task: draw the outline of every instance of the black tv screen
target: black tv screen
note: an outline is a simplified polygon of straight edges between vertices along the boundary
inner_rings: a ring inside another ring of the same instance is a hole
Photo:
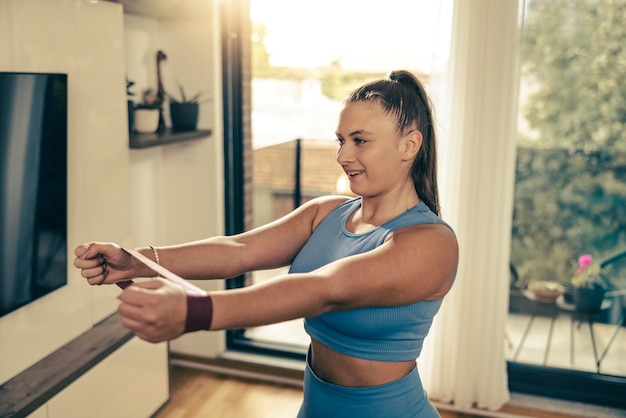
[[[7,314],[67,284],[67,74],[0,72],[0,316]]]

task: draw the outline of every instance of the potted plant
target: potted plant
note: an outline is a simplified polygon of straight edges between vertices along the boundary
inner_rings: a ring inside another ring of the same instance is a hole
[[[189,131],[196,130],[199,113],[199,105],[209,100],[208,99],[201,102],[200,99],[205,92],[200,92],[190,97],[187,97],[183,88],[180,84],[179,86],[180,98],[175,97],[167,92],[166,95],[169,100],[169,106],[171,123],[173,131]]]
[[[607,278],[605,273],[599,263],[593,263],[593,257],[587,253],[578,257],[578,267],[571,279],[573,299],[574,304],[577,310],[585,312],[591,312],[600,310],[605,296],[607,285]]]
[[[160,110],[160,103],[154,90],[149,88],[142,91],[142,101],[135,105],[134,112],[135,131],[142,133],[153,133],[157,131],[159,122]]]

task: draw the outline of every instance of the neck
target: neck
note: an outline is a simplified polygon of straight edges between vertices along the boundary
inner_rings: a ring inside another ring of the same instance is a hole
[[[376,226],[380,225],[392,219],[418,204],[420,200],[413,188],[411,192],[392,196],[376,197],[362,197],[360,209],[354,214],[353,222],[357,224],[362,224]]]

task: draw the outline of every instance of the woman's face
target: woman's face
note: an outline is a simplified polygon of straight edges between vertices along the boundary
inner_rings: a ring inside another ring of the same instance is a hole
[[[405,137],[400,137],[397,130],[395,117],[384,112],[380,104],[376,101],[358,101],[347,103],[340,114],[336,133],[339,144],[337,154],[337,160],[347,174],[352,192],[363,197],[375,197],[401,186],[408,177],[411,161],[407,161],[405,142]]]

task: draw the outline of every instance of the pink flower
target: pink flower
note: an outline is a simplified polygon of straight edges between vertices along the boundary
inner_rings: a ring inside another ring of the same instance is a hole
[[[592,264],[593,260],[591,255],[589,254],[583,254],[585,255],[581,255],[578,259],[579,267],[574,274],[577,275],[583,272],[588,266]]]

